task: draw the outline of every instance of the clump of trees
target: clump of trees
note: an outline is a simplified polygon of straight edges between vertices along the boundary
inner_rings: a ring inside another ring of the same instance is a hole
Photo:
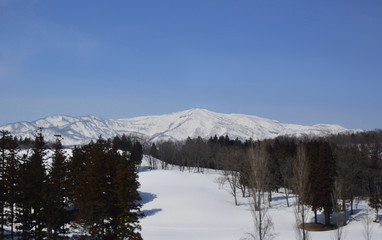
[[[47,145],[40,129],[34,140],[31,154],[20,156],[18,142],[6,131],[1,132],[0,145],[0,239],[58,239],[65,239],[70,225],[79,231],[74,238],[85,239],[142,239],[140,232],[139,217],[141,217],[139,200],[141,200],[138,190],[139,185],[137,171],[137,167],[142,159],[142,147],[139,142],[132,141],[127,145],[121,145],[124,141],[99,139],[87,145],[74,147],[72,157],[66,156],[59,135],[53,145],[53,152],[51,164],[47,164]],[[11,230],[6,232],[6,227]]]

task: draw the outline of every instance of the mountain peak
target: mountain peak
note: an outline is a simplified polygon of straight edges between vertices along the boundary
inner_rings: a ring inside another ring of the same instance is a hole
[[[63,136],[63,145],[75,145],[82,144],[95,139],[101,136],[105,138],[111,138],[117,135],[128,134],[132,134],[144,137],[152,141],[169,140],[179,141],[184,140],[188,137],[194,138],[200,136],[206,139],[215,135],[220,136],[227,135],[231,138],[238,138],[242,140],[250,138],[255,139],[273,138],[282,135],[296,136],[311,135],[322,135],[333,134],[350,131],[338,125],[320,124],[312,126],[305,126],[293,124],[287,124],[272,120],[251,115],[237,114],[228,114],[216,113],[205,109],[197,108],[193,108],[185,111],[162,115],[113,120],[113,119],[106,120],[96,116],[74,117],[59,115],[52,116],[32,122],[23,122],[10,124],[0,127],[0,129],[7,130],[17,137],[29,137],[33,138],[38,127],[43,127],[43,132],[49,142],[54,140],[54,135],[59,134]]]

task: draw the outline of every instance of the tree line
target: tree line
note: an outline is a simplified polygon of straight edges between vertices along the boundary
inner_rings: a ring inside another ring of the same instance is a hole
[[[223,173],[222,181],[229,183],[230,189],[237,205],[236,195],[240,193],[244,196],[256,196],[254,200],[256,209],[260,209],[260,200],[267,194],[270,206],[272,193],[281,189],[285,194],[285,198],[289,207],[289,194],[293,193],[297,195],[300,210],[308,208],[315,213],[315,220],[317,224],[317,212],[322,211],[325,220],[324,224],[330,226],[332,222],[330,218],[333,211],[343,211],[344,219],[341,225],[345,225],[347,219],[347,210],[353,215],[354,202],[361,198],[370,198],[375,204],[369,205],[378,211],[382,206],[382,130],[377,130],[346,134],[340,134],[323,137],[281,137],[259,141],[248,140],[244,141],[230,139],[228,136],[212,137],[206,140],[199,137],[194,139],[190,138],[181,143],[169,141],[158,143],[150,148],[151,153],[154,146],[158,158],[166,162],[162,167],[166,168],[166,163],[177,165],[181,171],[187,171],[203,172],[203,168],[221,169]],[[301,218],[306,218],[306,211]],[[375,219],[378,220],[378,212]],[[301,224],[306,220],[300,220]]]
[[[0,138],[0,239],[63,239],[68,238],[69,229],[74,239],[142,239],[140,232],[139,218],[141,214],[139,201],[141,200],[138,190],[139,185],[137,171],[142,159],[142,147],[139,142],[130,140],[125,136],[117,137],[112,140],[105,140],[100,137],[97,141],[81,146],[77,146],[72,149],[72,156],[68,157],[65,153],[59,135],[52,145],[51,163],[48,163],[48,156],[47,145],[41,130],[36,134],[30,154],[20,154],[20,147],[15,138],[8,132],[2,130]]]

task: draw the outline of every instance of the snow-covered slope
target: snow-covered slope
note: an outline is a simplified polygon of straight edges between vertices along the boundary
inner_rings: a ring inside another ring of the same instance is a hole
[[[243,198],[238,193],[238,200],[239,206],[235,206],[233,197],[230,192],[228,184],[224,185],[223,189],[219,189],[217,180],[222,175],[217,171],[205,169],[204,174],[191,172],[180,172],[176,166],[170,166],[169,170],[161,170],[143,171],[139,173],[140,191],[143,205],[142,210],[146,216],[141,221],[143,239],[148,240],[209,240],[213,239],[226,240],[253,239],[254,238],[243,238],[248,233],[254,233],[254,227],[250,204],[250,198]],[[292,206],[288,207],[283,193],[273,193],[269,213],[274,223],[274,228],[275,240],[296,240],[294,207],[295,203],[295,196],[291,195],[289,201]],[[355,205],[354,215],[350,215],[350,209],[347,214],[349,223],[343,228],[344,239],[351,240],[358,240],[363,239],[364,223],[363,218],[367,216],[367,201],[362,201]],[[335,230],[322,232],[310,232],[311,240],[322,240],[335,239]],[[370,226],[373,230],[371,239],[382,239],[382,225],[370,221]],[[308,222],[314,222],[314,212],[309,211]],[[319,222],[324,222],[324,215],[319,212]],[[370,212],[370,218],[375,217],[374,212]]]
[[[53,140],[55,134],[60,134],[64,137],[63,144],[67,145],[71,145],[87,143],[92,139],[96,139],[100,136],[108,138],[124,134],[133,134],[147,137],[150,141],[167,140],[172,140],[176,141],[186,139],[188,136],[208,138],[215,135],[220,136],[227,135],[231,138],[238,138],[242,140],[250,138],[256,139],[272,138],[282,135],[296,136],[309,135],[324,135],[348,131],[348,130],[338,125],[318,124],[320,125],[307,126],[292,124],[281,123],[275,120],[266,119],[255,116],[239,114],[225,114],[217,113],[202,109],[193,109],[164,115],[140,117],[127,119],[107,120],[95,116],[77,117],[72,117],[59,115],[49,117],[32,122],[22,122],[10,124],[0,127],[1,129],[10,131],[14,135],[20,137],[33,137],[39,127],[43,127],[43,132],[48,140]]]

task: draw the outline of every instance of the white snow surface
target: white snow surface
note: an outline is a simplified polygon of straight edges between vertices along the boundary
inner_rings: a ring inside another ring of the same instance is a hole
[[[35,134],[39,127],[43,127],[43,133],[48,141],[54,141],[54,135],[58,134],[62,135],[63,139],[62,143],[67,146],[84,144],[96,139],[100,136],[104,138],[110,138],[124,134],[132,134],[143,137],[151,141],[170,140],[179,141],[184,140],[188,137],[195,138],[199,136],[206,139],[215,135],[220,136],[227,135],[232,139],[238,138],[242,140],[251,138],[255,140],[269,138],[273,138],[282,135],[294,136],[315,135],[321,136],[331,134],[351,131],[338,125],[321,124],[310,126],[306,126],[294,124],[281,123],[277,121],[250,115],[238,114],[225,114],[212,112],[204,109],[195,108],[185,111],[162,115],[131,118],[129,119],[106,120],[95,116],[78,117],[62,116],[63,115],[52,116],[32,122],[21,122],[8,124],[0,127],[1,130],[9,130],[14,136],[21,137],[27,137],[34,138]]]
[[[148,170],[147,168],[139,173],[140,191],[143,205],[142,210],[146,216],[141,221],[143,240],[209,240],[213,239],[224,240],[238,240],[254,230],[252,215],[250,209],[249,199],[238,196],[239,206],[235,206],[233,197],[228,190],[228,185],[221,189],[215,179],[220,177],[219,171],[211,170],[206,170],[205,173],[183,172],[179,171],[177,167],[173,166],[168,170]],[[287,208],[284,193],[273,193],[269,212],[274,223],[275,240],[292,240],[296,239],[294,224],[295,220],[293,206]],[[355,210],[355,214],[349,218],[349,223],[344,227],[345,239],[350,240],[357,240],[364,239],[362,234],[363,226],[361,219],[365,216],[367,205],[366,201],[361,201]],[[310,232],[312,240],[322,240],[333,239],[335,230],[324,232]],[[382,226],[377,223],[371,223],[373,227],[373,240],[382,239]],[[290,203],[294,205],[294,196],[290,197]],[[319,214],[319,220],[323,221],[323,216]],[[311,215],[310,222],[314,221]]]

